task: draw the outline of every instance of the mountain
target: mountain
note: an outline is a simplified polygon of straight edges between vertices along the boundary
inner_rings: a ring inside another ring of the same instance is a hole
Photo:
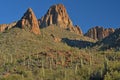
[[[96,44],[100,46],[100,49],[104,50],[113,48],[116,49],[120,49],[120,28],[116,29],[114,33],[110,34],[109,36],[105,38],[101,41],[97,42]]]
[[[32,9],[30,7],[25,13],[23,17],[17,22],[16,26],[26,30],[30,30],[29,31],[34,33],[35,34],[40,34],[40,30],[39,26],[38,21]]]
[[[58,4],[51,6],[45,15],[45,17],[44,15],[40,21],[41,25],[40,23],[41,27],[46,27],[52,24],[55,24],[60,26],[61,27],[65,28],[69,27],[73,25],[72,22],[69,17],[65,7],[63,7],[65,6],[61,4]]]
[[[72,21],[69,16],[66,9],[63,4],[57,4],[55,5],[54,5],[50,7],[45,15],[46,16],[43,16],[40,20],[39,18],[39,23],[40,27],[44,28],[45,27],[52,25],[56,25],[64,29],[66,29],[72,32],[76,32],[78,34],[82,35],[82,29],[81,31],[80,27],[76,26],[74,28]]]
[[[5,31],[2,33],[0,33],[0,44],[2,47],[0,48],[0,52],[3,53],[14,53],[12,54],[21,53],[36,53],[40,52],[44,50],[46,50],[46,48],[50,48],[54,49],[63,50],[70,49],[68,48],[72,47],[83,48],[88,46],[86,45],[90,45],[94,43],[96,41],[94,40],[89,38],[82,35],[82,32],[79,26],[77,25],[73,26],[72,22],[69,17],[65,8],[64,5],[60,4],[56,4],[56,5],[51,6],[47,13],[44,17],[43,21],[41,21],[41,26],[39,23],[32,9],[30,8],[25,12],[21,19],[15,22],[16,23],[10,23],[15,25],[12,26],[11,24],[11,27],[6,27],[6,24],[5,27],[2,31]],[[43,22],[44,23],[46,24],[50,21],[48,20],[47,23],[44,22],[48,19],[47,18],[50,18],[50,15],[55,17],[52,17],[52,24],[50,25],[43,26]],[[37,35],[33,35],[35,34],[39,34]],[[3,28],[4,27],[0,27],[1,28]],[[5,29],[8,28],[8,30]],[[57,15],[56,17],[54,16]],[[34,34],[32,34],[33,32]],[[56,14],[53,14],[54,13]]]
[[[105,29],[102,27],[97,27],[90,29],[86,35],[87,36],[84,36],[79,26],[78,25],[74,25],[69,17],[65,8],[64,5],[60,4],[56,4],[56,5],[51,6],[46,14],[42,18],[38,20],[35,15],[31,8],[28,9],[20,20],[17,21],[9,24],[4,24],[0,25],[0,80],[54,80],[119,80],[120,78],[120,45],[120,29],[116,29],[115,31],[111,28]],[[110,49],[114,48],[118,50]]]
[[[88,30],[88,32],[84,35],[87,36],[93,39],[97,40],[101,40],[106,37],[108,36],[115,31],[113,28],[104,28],[100,26],[95,26],[97,27],[94,27]]]
[[[73,25],[72,21],[71,20],[68,15],[66,8],[65,9],[64,5],[60,4],[56,4],[56,5],[51,6],[46,14],[40,19],[38,21],[32,9],[30,8],[25,12],[22,18],[18,21],[14,22],[10,24],[4,24],[0,25],[0,32],[2,32],[6,30],[14,27],[18,27],[22,29],[24,29],[28,31],[33,32],[35,34],[40,34],[40,28],[42,28],[47,27],[51,25],[55,26],[59,26],[60,28],[65,29],[71,32],[73,32],[80,35],[83,35],[82,31],[78,25]]]

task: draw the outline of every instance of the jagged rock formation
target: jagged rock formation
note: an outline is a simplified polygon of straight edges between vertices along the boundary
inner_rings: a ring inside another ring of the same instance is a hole
[[[78,25],[76,25],[70,28],[67,28],[72,32],[74,32],[81,35],[83,34],[82,31]]]
[[[100,41],[95,44],[100,46],[100,49],[104,50],[113,48],[118,49],[120,50],[120,28],[116,29],[114,33],[111,34],[105,38],[101,41]]]
[[[78,34],[83,35],[80,33],[82,33],[81,29],[77,26],[78,27],[74,27],[70,18],[69,17],[65,7],[63,7],[65,6],[61,4],[58,4],[51,6],[45,15],[46,16],[44,16],[40,19],[38,20],[39,22],[40,27],[43,27],[41,28],[46,27],[52,25],[56,25],[62,28],[67,29],[73,32],[77,32]]]
[[[4,31],[9,29],[15,26],[16,24],[16,22],[12,22],[14,23],[6,24],[1,24],[0,27],[0,32],[4,32]]]
[[[17,26],[23,29],[28,30],[31,32],[33,32],[35,34],[40,34],[40,31],[38,21],[35,15],[34,14],[34,13],[31,8],[29,8],[22,18],[20,19],[22,20],[19,20],[16,26]]]
[[[113,28],[108,28],[104,29],[103,27],[98,26],[94,27],[88,30],[88,32],[84,35],[87,36],[96,40],[101,40],[109,35],[115,31]]]
[[[46,27],[52,24],[55,24],[60,26],[61,27],[66,28],[72,26],[72,22],[69,17],[65,7],[63,6],[65,5],[59,4],[51,6],[45,15],[46,16],[43,16],[40,22],[41,23],[41,27]]]

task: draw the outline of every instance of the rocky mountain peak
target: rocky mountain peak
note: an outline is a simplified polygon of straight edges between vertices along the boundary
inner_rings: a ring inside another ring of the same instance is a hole
[[[115,31],[113,28],[104,28],[100,26],[95,26],[97,27],[94,27],[88,30],[88,32],[84,35],[87,36],[96,40],[101,40],[106,37],[108,36]]]
[[[23,18],[22,16],[22,20],[24,18],[28,18],[35,17],[33,10],[30,8],[28,8],[26,12],[25,11]]]
[[[78,34],[82,35],[82,30],[78,27],[73,26],[73,24],[70,18],[64,5],[62,4],[57,4],[55,5],[54,5],[50,7],[45,15],[45,16],[42,17],[42,18],[38,20],[39,22],[40,27],[43,27],[41,28],[46,27],[51,25],[55,25],[60,27],[61,28],[71,30],[69,31],[74,32]]]
[[[66,9],[63,4],[58,4],[54,5],[50,7],[45,15],[45,17],[44,15],[40,21],[41,24],[39,25],[42,27],[46,27],[52,24],[55,24],[61,27],[66,28],[72,25],[72,21],[70,19],[66,10]]]
[[[28,9],[25,13],[21,19],[22,20],[19,20],[16,26],[20,27],[20,28],[29,30],[29,31],[34,33],[35,34],[40,34],[40,31],[38,21],[32,9],[30,8],[28,8]]]
[[[33,12],[32,8],[28,8],[28,11],[27,12],[33,13]]]

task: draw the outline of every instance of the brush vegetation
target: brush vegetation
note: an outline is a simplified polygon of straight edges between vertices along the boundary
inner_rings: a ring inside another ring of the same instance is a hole
[[[120,52],[113,49],[105,50],[106,51],[98,50],[97,47],[91,48],[91,44],[94,44],[95,42],[94,40],[74,33],[67,30],[62,29],[58,27],[57,27],[52,26],[41,29],[41,35],[36,35],[25,30],[23,30],[19,28],[15,28],[8,30],[3,33],[0,33],[0,80],[120,80],[120,62],[119,64],[120,56]],[[82,47],[81,45],[75,46],[76,42],[83,45],[84,43],[90,46],[86,46]],[[69,45],[67,41],[71,41]]]

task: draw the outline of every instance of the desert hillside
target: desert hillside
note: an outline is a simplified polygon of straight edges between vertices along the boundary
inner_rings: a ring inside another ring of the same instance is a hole
[[[56,4],[51,6],[48,10],[45,15],[38,19],[37,19],[35,14],[31,7],[21,16],[20,20],[16,20],[15,22],[11,22],[10,24],[1,24],[0,27],[0,80],[120,80],[120,61],[119,63],[120,57],[120,29],[106,28],[97,26],[90,29],[84,34],[79,25],[73,23],[69,16],[65,7],[63,4]]]

